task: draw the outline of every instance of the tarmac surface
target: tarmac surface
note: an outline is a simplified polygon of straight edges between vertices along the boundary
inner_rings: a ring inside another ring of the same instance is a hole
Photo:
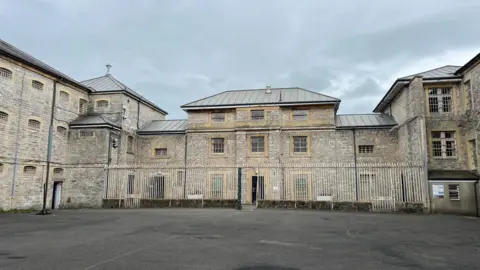
[[[61,210],[47,216],[37,216],[33,214],[0,214],[0,269],[165,269],[293,270],[302,269],[480,269],[480,219],[456,216],[434,215],[430,216],[360,213],[347,213],[300,210],[268,210],[240,211],[228,209],[123,209],[93,210]]]

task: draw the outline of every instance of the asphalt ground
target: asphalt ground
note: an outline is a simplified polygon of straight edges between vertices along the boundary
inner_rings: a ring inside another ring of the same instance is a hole
[[[47,216],[37,216],[33,214],[0,214],[0,269],[161,269],[226,269],[237,270],[250,269],[254,270],[321,269],[480,269],[480,219],[456,216],[433,215],[429,216],[362,213],[350,213],[284,210],[267,210],[241,211],[226,209],[139,209],[93,210],[61,210]]]

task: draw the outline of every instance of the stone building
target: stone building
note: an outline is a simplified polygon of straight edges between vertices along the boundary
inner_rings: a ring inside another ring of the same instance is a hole
[[[235,189],[230,183],[235,177],[236,167],[245,165],[243,175],[245,201],[255,201],[252,191],[257,181],[271,188],[260,191],[276,199],[285,199],[290,196],[304,200],[312,200],[333,196],[331,191],[313,189],[314,181],[327,181],[338,178],[338,170],[334,168],[322,169],[320,175],[317,167],[290,170],[284,178],[297,179],[297,185],[303,176],[305,193],[280,194],[277,188],[281,183],[275,182],[278,166],[310,164],[354,164],[350,169],[360,178],[356,185],[375,182],[372,173],[357,173],[357,164],[388,164],[409,163],[420,167],[418,175],[429,189],[415,191],[432,197],[427,207],[435,211],[470,213],[475,212],[475,185],[478,181],[477,134],[480,105],[480,68],[478,55],[462,67],[448,66],[397,79],[371,114],[337,114],[340,104],[339,99],[301,88],[271,88],[227,91],[182,105],[189,118],[180,120],[165,120],[166,112],[116,79],[107,71],[107,75],[80,82],[65,75],[1,40],[0,45],[0,131],[2,135],[0,163],[0,209],[41,208],[44,179],[49,179],[48,207],[100,207],[107,180],[114,176],[105,166],[140,164],[156,166],[176,166],[171,176],[183,184],[183,197],[187,198],[185,187],[207,179],[208,184],[219,185],[222,191],[234,197]],[[362,196],[350,181],[335,190],[335,196],[361,200]],[[219,168],[193,175],[187,170],[188,166],[219,166]],[[50,171],[47,177],[49,126],[53,126]],[[137,171],[128,174],[129,191],[139,176]],[[403,190],[395,196],[404,196],[404,174],[398,188]],[[180,185],[169,192],[182,193]]]

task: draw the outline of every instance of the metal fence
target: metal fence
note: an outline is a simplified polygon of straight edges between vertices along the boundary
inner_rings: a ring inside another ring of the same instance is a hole
[[[398,202],[426,203],[428,199],[426,176],[423,167],[405,163],[373,164],[337,164],[276,164],[229,166],[214,165],[202,166],[190,165],[186,166],[162,165],[136,165],[114,166],[108,167],[107,178],[105,182],[104,199],[115,199],[128,201],[127,207],[139,207],[141,199],[154,200],[168,199],[173,200],[234,200],[238,199],[238,169],[240,169],[240,191],[242,203],[246,204],[261,201],[298,201],[371,202],[374,211],[394,211]]]

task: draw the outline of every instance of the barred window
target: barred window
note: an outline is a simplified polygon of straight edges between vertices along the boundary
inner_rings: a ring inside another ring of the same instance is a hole
[[[292,112],[292,116],[293,120],[307,120],[307,111],[305,110],[293,110]]]
[[[134,149],[134,138],[132,136],[128,136],[127,141],[127,152],[132,153],[133,153]]]
[[[86,114],[87,112],[87,107],[88,101],[84,99],[80,99],[79,102],[79,114]]]
[[[54,177],[58,177],[63,176],[64,170],[63,168],[55,168],[54,167],[53,172]]]
[[[36,167],[34,166],[24,166],[24,174],[33,175],[34,175],[36,171]]]
[[[60,91],[59,98],[60,96],[60,101],[67,102],[69,101],[70,95],[68,92],[64,91]]]
[[[265,137],[263,136],[253,136],[250,138],[251,142],[251,152],[264,152],[265,150],[265,140],[264,142]]]
[[[472,109],[471,90],[471,84],[470,80],[466,80],[468,81],[464,82],[464,87],[465,91],[466,101],[467,108],[471,110]]]
[[[309,189],[308,184],[308,175],[306,174],[298,174],[296,175],[295,176],[295,199],[298,200],[306,201],[309,199],[308,192]]]
[[[212,152],[216,154],[223,153],[224,153],[224,145],[225,139],[223,138],[212,138]]]
[[[374,149],[374,145],[359,145],[358,148],[359,148],[358,151],[360,153],[373,153]]]
[[[429,89],[429,111],[432,113],[442,113],[451,112],[452,110],[452,92],[451,88],[431,88],[433,89]]]
[[[264,110],[252,110],[250,111],[251,115],[251,120],[264,120]]]
[[[157,156],[167,156],[167,148],[155,148],[154,151],[154,155]]]
[[[94,135],[94,131],[88,130],[81,130],[80,133],[80,137],[93,137]]]
[[[214,112],[211,114],[211,118],[212,122],[225,122],[225,113],[221,112]]]
[[[306,153],[307,151],[308,144],[307,141],[307,136],[293,136],[293,152],[298,153]]]
[[[449,193],[449,199],[452,200],[460,200],[460,185],[458,184],[450,184],[448,185]]]
[[[28,122],[28,127],[31,129],[39,130],[41,126],[41,125],[40,121],[32,119],[29,119]]]
[[[0,122],[7,122],[8,120],[8,115],[9,117],[8,113],[1,111],[0,112]]]
[[[127,190],[127,194],[133,194],[134,192],[134,183],[135,175],[128,175],[128,181]]]
[[[5,68],[1,68],[0,66],[0,77],[7,79],[11,79],[13,78],[13,74],[12,71],[9,70]]]
[[[66,128],[62,126],[57,126],[57,133],[62,136],[66,136],[67,134],[67,128]]]
[[[32,88],[39,90],[43,90],[44,88],[44,84],[42,82],[34,80],[33,79],[31,84]]]
[[[222,198],[223,196],[223,192],[224,174],[219,174],[212,174],[211,177],[211,186],[212,198]]]
[[[96,101],[96,104],[98,108],[105,108],[109,106],[109,104],[108,100],[100,100]]]
[[[436,132],[432,132],[432,152],[434,157],[444,157],[442,158],[451,157],[456,157],[456,139],[455,132],[442,132],[434,131]]]

